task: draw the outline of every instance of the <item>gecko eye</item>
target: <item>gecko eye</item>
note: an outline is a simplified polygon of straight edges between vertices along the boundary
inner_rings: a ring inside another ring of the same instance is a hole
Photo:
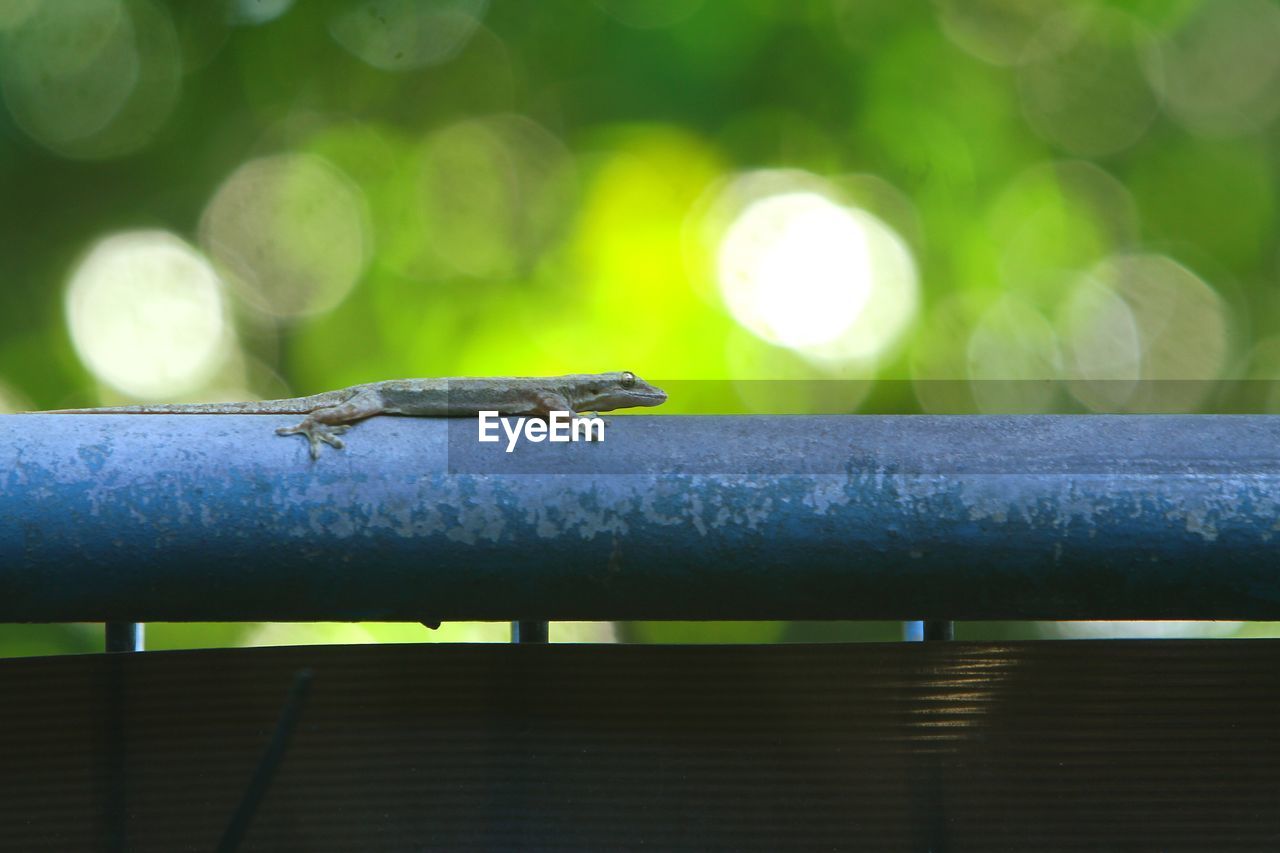
[[[635,375],[630,372],[623,372],[620,379],[620,383],[623,388],[630,388],[634,386],[636,379]]]

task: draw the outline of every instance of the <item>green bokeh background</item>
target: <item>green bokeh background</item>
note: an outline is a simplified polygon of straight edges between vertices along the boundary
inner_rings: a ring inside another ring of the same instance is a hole
[[[1055,322],[1076,278],[1119,253],[1166,256],[1195,274],[1217,298],[1227,342],[1209,378],[1278,378],[1277,199],[1280,10],[1268,0],[1053,4],[992,0],[898,3],[885,0],[369,0],[0,0],[0,387],[10,408],[45,408],[124,400],[78,357],[63,310],[68,279],[94,243],[117,232],[159,228],[209,252],[200,232],[212,199],[244,163],[283,154],[316,157],[347,181],[367,217],[366,256],[351,291],[333,308],[298,317],[268,317],[231,299],[242,388],[260,396],[309,393],[387,377],[546,373],[630,369],[657,380],[729,380],[849,377],[902,381],[861,401],[862,411],[910,412],[928,408],[910,381],[962,379],[978,327],[1015,347]],[[799,186],[813,179],[889,225],[909,248],[918,270],[921,306],[905,335],[871,364],[819,365],[744,331],[717,297],[713,242],[698,241],[699,215],[731,179],[756,170],[788,170]],[[150,648],[280,642],[502,639],[503,626],[449,626],[434,636],[417,626],[154,626],[148,627]],[[899,625],[618,625],[616,637],[647,642],[896,639]],[[112,93],[105,71],[50,84],[46,69],[89,60],[123,20],[132,28],[131,100],[90,130],[93,108]],[[89,626],[13,626],[0,629],[0,655],[97,650],[101,629]],[[1036,625],[961,626],[960,637],[1040,636]],[[671,411],[751,406],[707,391],[706,399],[672,399]],[[552,639],[609,639],[608,625],[556,627]],[[988,309],[1011,296],[1022,306],[992,326]],[[76,29],[49,22],[52,6],[64,18],[106,22]],[[783,397],[775,404],[799,412],[815,401]],[[315,202],[303,193],[291,216]],[[452,38],[446,22],[467,24]]]

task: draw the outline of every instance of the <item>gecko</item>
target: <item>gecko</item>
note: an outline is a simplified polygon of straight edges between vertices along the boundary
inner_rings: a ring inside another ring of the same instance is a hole
[[[379,381],[303,397],[258,401],[181,404],[152,404],[53,410],[39,414],[244,414],[255,415],[296,414],[306,416],[298,424],[277,429],[278,436],[301,435],[308,441],[312,460],[319,458],[321,442],[339,450],[345,446],[339,437],[358,421],[378,415],[426,417],[475,417],[482,411],[498,411],[501,415],[545,418],[552,412],[610,411],[623,408],[658,406],[667,399],[666,393],[628,371],[597,374],[574,374],[552,377],[429,378]]]

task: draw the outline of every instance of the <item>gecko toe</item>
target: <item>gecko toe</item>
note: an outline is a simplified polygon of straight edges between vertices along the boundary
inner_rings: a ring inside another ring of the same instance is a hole
[[[342,449],[346,444],[336,436],[347,431],[350,425],[327,425],[315,422],[309,418],[291,427],[281,427],[276,430],[276,434],[283,436],[294,435],[301,435],[307,439],[310,456],[313,460],[319,458],[321,443],[327,444],[337,449]]]

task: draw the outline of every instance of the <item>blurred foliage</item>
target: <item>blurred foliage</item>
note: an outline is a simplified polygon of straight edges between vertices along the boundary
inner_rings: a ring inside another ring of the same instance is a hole
[[[997,393],[987,380],[1277,379],[1277,115],[1280,104],[1280,6],[1268,0],[1096,2],[817,0],[491,0],[0,0],[0,404],[10,409],[124,401],[286,395],[399,376],[548,373],[627,369],[679,386],[671,411],[1050,411],[1064,408],[1199,410],[1219,399],[1210,392],[1115,399],[1087,391]],[[261,629],[193,626],[152,632],[161,643],[265,642]],[[710,627],[702,638],[852,637],[858,633],[767,625]],[[83,633],[62,627],[35,641],[5,634],[0,648],[83,650]],[[621,629],[632,640],[698,639],[695,628],[638,624]],[[815,392],[795,379],[899,379],[881,389],[860,382]],[[219,316],[194,316],[184,291],[202,298]],[[384,629],[371,638],[418,640],[419,630]]]

